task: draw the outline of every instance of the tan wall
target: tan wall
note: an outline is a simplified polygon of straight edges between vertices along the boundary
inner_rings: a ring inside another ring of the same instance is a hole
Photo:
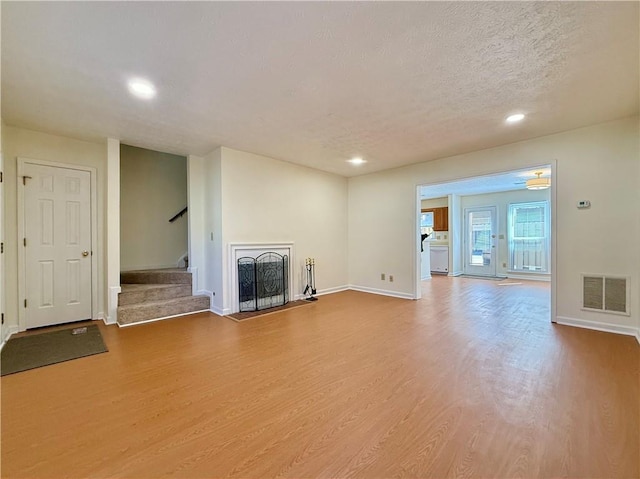
[[[105,216],[106,144],[93,143],[29,130],[5,124],[2,130],[2,146],[4,158],[5,210],[5,237],[6,309],[5,318],[10,328],[18,326],[18,303],[22,298],[18,298],[17,278],[18,272],[17,258],[18,254],[17,224],[17,157],[85,166],[96,168],[97,176],[97,210],[98,218],[97,251],[93,256],[97,257],[98,279],[98,311],[93,312],[94,318],[104,314],[105,281],[103,273],[105,269]]]
[[[187,165],[185,157],[122,145],[120,160],[120,179],[121,183],[120,196],[120,262],[122,271],[144,269],[175,267],[180,259],[187,251],[187,239],[188,219],[186,215],[169,224],[170,218],[187,206]]]
[[[300,283],[305,257],[314,257],[316,261],[316,275],[318,291],[347,287],[347,178],[273,159],[222,147],[222,222],[224,251],[222,256],[225,262],[227,258],[227,245],[231,242],[270,242],[291,241],[295,242],[295,262],[293,266],[300,288],[305,285]],[[292,297],[303,291],[291,291]]]

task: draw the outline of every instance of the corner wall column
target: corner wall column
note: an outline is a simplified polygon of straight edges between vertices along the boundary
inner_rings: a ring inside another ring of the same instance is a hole
[[[204,159],[193,155],[188,155],[187,161],[188,235],[188,244],[189,270],[192,274],[192,280],[193,294],[206,294],[211,296],[210,292],[204,289],[207,264],[205,260],[205,241],[206,237],[205,224],[205,212],[204,214],[205,203]]]
[[[108,138],[107,143],[107,212],[106,216],[107,246],[106,251],[107,297],[107,311],[106,324],[115,324],[117,320],[118,295],[120,290],[120,140]]]

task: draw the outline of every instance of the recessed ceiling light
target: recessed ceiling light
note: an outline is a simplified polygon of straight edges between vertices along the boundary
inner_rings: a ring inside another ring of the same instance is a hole
[[[146,80],[137,78],[129,81],[128,86],[130,93],[140,98],[145,99],[150,99],[156,96],[156,89],[154,85],[150,82]]]
[[[521,113],[516,113],[518,114],[513,114],[507,117],[505,121],[508,123],[516,123],[522,121],[525,117],[525,115]]]
[[[366,162],[367,161],[360,157],[356,157],[348,160],[346,160],[350,163],[354,165],[360,165],[366,163]]]

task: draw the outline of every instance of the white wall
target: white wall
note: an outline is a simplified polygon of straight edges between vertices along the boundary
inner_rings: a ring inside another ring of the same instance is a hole
[[[544,190],[526,190],[524,187],[519,190],[487,194],[463,196],[460,197],[461,207],[461,218],[459,222],[464,229],[464,209],[477,207],[496,206],[496,228],[497,228],[495,245],[497,250],[497,257],[496,274],[506,276],[508,269],[508,243],[507,220],[509,204],[514,203],[518,203],[540,201],[550,201],[550,189]],[[461,258],[465,257],[464,252],[460,251]],[[524,272],[519,274],[525,275],[528,273]],[[464,235],[463,229],[460,234]]]
[[[546,164],[558,160],[554,179],[556,191],[557,223],[555,232],[557,241],[557,314],[560,320],[573,319],[587,321],[596,326],[601,323],[627,328],[637,328],[639,324],[640,232],[638,228],[640,157],[638,145],[638,116],[494,148],[349,179],[349,278],[352,285],[395,292],[401,295],[415,295],[414,282],[416,276],[416,186]],[[627,275],[631,278],[631,317],[581,311],[581,276],[582,272]],[[576,201],[590,199],[592,206],[587,210],[577,210]],[[381,282],[380,272],[394,273],[395,283]],[[606,234],[616,230],[616,235]]]
[[[232,299],[228,297],[228,268],[234,266],[228,264],[228,243],[270,243],[291,241],[295,243],[295,256],[293,266],[299,291],[291,290],[291,297],[301,293],[304,286],[302,282],[305,257],[313,257],[316,261],[316,285],[319,292],[341,289],[347,287],[347,178],[257,155],[222,147],[220,151],[221,158],[222,246],[223,283],[225,292],[223,309],[229,309]],[[215,306],[221,306],[218,299]]]
[[[97,253],[93,256],[97,258],[98,278],[98,311],[94,311],[94,318],[105,313],[105,289],[104,272],[106,263],[105,238],[105,222],[106,144],[93,143],[29,130],[5,124],[2,130],[2,142],[4,158],[5,206],[5,236],[6,308],[5,319],[9,328],[18,326],[18,313],[17,262],[18,252],[17,229],[17,157],[80,165],[97,168],[97,210],[98,214]]]
[[[121,145],[120,158],[120,257],[121,271],[131,270],[175,267],[180,259],[187,251],[187,243],[188,217],[184,215],[169,224],[169,219],[187,206],[187,163],[185,157],[125,145]]]

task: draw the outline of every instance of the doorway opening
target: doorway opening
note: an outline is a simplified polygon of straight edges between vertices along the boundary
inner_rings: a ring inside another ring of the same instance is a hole
[[[210,310],[210,297],[196,293],[198,284],[193,281],[194,269],[189,266],[188,238],[187,157],[125,145],[120,145],[120,268],[119,289],[115,306],[118,325],[123,326]]]
[[[187,161],[185,157],[122,144],[120,150],[120,264],[121,272],[145,270],[188,267],[187,242],[188,233],[187,190]]]
[[[476,177],[462,178],[444,183],[417,186],[418,213],[416,217],[417,239],[415,298],[421,299],[423,282],[437,276],[446,276],[451,281],[457,277],[491,279],[510,285],[518,283],[526,286],[535,280],[541,288],[545,282],[550,290],[548,306],[551,318],[555,318],[555,279],[553,265],[556,257],[552,253],[555,243],[553,235],[555,189],[552,181],[554,163]],[[550,188],[529,189],[536,183],[527,180],[541,177],[549,180]],[[447,215],[447,221],[435,221],[436,214]]]

